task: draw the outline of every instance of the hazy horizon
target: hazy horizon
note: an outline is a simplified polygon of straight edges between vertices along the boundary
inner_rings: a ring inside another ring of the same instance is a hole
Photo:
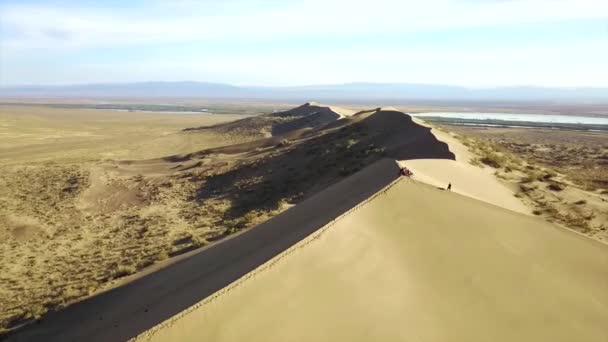
[[[170,82],[188,80],[244,86],[297,86],[360,83],[402,83],[491,88],[517,86],[552,87],[608,87],[608,26],[608,2],[597,0],[440,0],[418,1],[379,0],[372,2],[356,2],[344,0],[232,0],[219,2],[207,0],[145,1],[81,1],[74,3],[55,0],[5,0],[0,2],[0,26],[3,36],[0,46],[0,86],[93,84],[159,81]]]
[[[60,88],[65,87],[93,86],[114,85],[156,84],[203,84],[225,86],[229,86],[239,88],[275,88],[279,89],[294,88],[326,87],[331,86],[366,85],[372,86],[376,85],[381,86],[393,85],[397,86],[401,85],[422,86],[436,86],[460,88],[474,90],[501,89],[510,88],[528,88],[551,89],[580,89],[585,88],[604,89],[608,89],[608,85],[604,86],[588,86],[584,85],[578,86],[557,86],[559,85],[547,86],[528,84],[500,85],[487,85],[469,86],[462,84],[430,83],[408,82],[380,82],[360,81],[329,83],[313,83],[295,84],[277,85],[243,84],[223,82],[214,82],[202,80],[197,80],[187,79],[171,81],[159,80],[149,79],[151,80],[131,81],[82,82],[66,83],[57,83],[53,84],[49,83],[10,84],[0,85],[1,88],[54,87]]]

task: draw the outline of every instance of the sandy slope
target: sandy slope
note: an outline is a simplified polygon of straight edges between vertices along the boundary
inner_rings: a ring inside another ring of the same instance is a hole
[[[534,218],[404,178],[382,194],[306,239],[286,253],[261,267],[257,271],[141,337],[157,341],[526,341],[605,341],[608,334],[608,252],[607,246],[565,229],[559,228]]]
[[[349,117],[357,113],[357,111],[350,109],[342,107],[336,106],[329,106],[325,105],[315,102],[309,102],[309,105],[314,107],[327,108],[333,112],[337,114],[342,118],[347,117]]]
[[[457,160],[439,159],[422,159],[401,161],[400,164],[406,166],[413,171],[415,179],[428,184],[443,188],[452,182],[452,191],[515,211],[528,214],[532,211],[514,196],[514,192],[501,183],[488,169],[484,169],[469,163],[473,156],[466,147],[448,133],[433,128],[431,132],[438,140],[447,143]],[[416,123],[426,126],[424,122],[418,119],[413,119]]]
[[[301,121],[290,121],[288,132],[296,132],[290,123],[303,127],[330,121],[324,128],[334,133],[307,136],[305,149],[288,143],[291,152],[274,164],[261,164],[260,171],[287,160],[294,170],[309,170],[310,166],[293,164],[294,160],[309,161],[303,155],[323,161],[316,147],[331,145],[349,137],[354,142],[341,155],[361,156],[358,146],[377,146],[393,159],[399,159],[414,171],[416,179],[433,185],[426,185],[406,179],[382,195],[327,227],[327,233],[317,239],[314,231],[397,177],[395,162],[386,159],[299,204],[287,212],[239,236],[133,284],[93,298],[51,316],[17,337],[45,337],[49,340],[111,340],[129,338],[207,297],[203,302],[152,331],[159,340],[293,340],[390,340],[515,340],[519,337],[544,340],[556,337],[590,340],[607,332],[598,322],[607,318],[608,264],[606,248],[579,236],[515,212],[529,211],[490,173],[469,164],[470,153],[450,135],[417,125],[405,114],[391,110],[363,112],[338,121],[334,108],[318,112],[309,104],[298,108],[312,111]],[[276,263],[266,261],[299,240],[302,247],[289,250],[289,256]],[[228,154],[250,151],[256,146],[245,144],[218,149]],[[436,189],[450,182],[454,185],[452,193]],[[270,175],[259,175],[286,184],[275,172]],[[254,277],[242,276],[258,266],[266,271],[253,273]],[[238,287],[224,287],[234,280]],[[269,148],[278,144],[269,138]],[[248,172],[258,176],[253,165]],[[197,153],[179,157],[196,158]],[[457,161],[425,158],[453,158]]]
[[[241,144],[148,160],[94,163],[65,167],[41,165],[35,169],[1,168],[0,185],[5,184],[7,200],[0,197],[0,224],[0,238],[6,237],[0,245],[0,257],[11,261],[0,266],[0,328],[16,326],[43,313],[74,302],[121,281],[122,277],[164,260],[168,256],[176,256],[262,222],[295,204],[302,209],[302,201],[386,156],[392,159],[430,158],[454,158],[447,145],[437,141],[428,128],[413,123],[410,117],[400,112],[372,110],[339,120],[336,113],[305,105],[289,111],[276,113],[278,118],[314,127],[292,130],[284,135]],[[311,226],[315,217],[325,217],[328,212],[343,213],[347,208],[342,200],[337,203],[331,201],[305,213],[302,223]],[[353,185],[355,190],[374,194],[373,184],[387,185],[382,178],[375,175]],[[170,289],[189,280],[172,278],[164,281]],[[177,134],[191,137],[206,136],[204,130]],[[389,175],[394,178],[398,175],[396,163],[390,160]],[[177,313],[203,298],[194,296]],[[214,266],[230,268],[231,264],[219,260]],[[112,313],[129,311],[120,307],[111,309]],[[292,218],[286,225],[297,230]],[[164,300],[155,294],[145,299]],[[123,303],[110,300],[109,306]],[[267,251],[267,245],[257,245]]]
[[[353,110],[341,107],[321,105],[315,102],[310,102],[288,110],[250,117],[235,121],[216,125],[195,127],[185,129],[185,131],[193,132],[200,131],[209,131],[223,135],[232,135],[247,136],[253,139],[273,137],[284,135],[297,130],[319,127],[337,120],[350,117],[358,113]]]

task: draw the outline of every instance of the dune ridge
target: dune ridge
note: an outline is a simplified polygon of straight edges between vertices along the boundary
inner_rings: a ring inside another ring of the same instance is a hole
[[[217,303],[230,302],[233,295],[274,274],[276,267],[293,262],[303,267],[289,267],[289,279],[303,276],[298,271],[325,266],[324,260],[333,260],[337,257],[328,252],[314,262],[302,263],[299,258],[334,233],[332,228],[338,227],[347,240],[357,242],[359,259],[351,259],[356,271],[341,269],[333,272],[355,282],[354,289],[340,279],[336,280],[349,293],[361,290],[357,282],[364,284],[366,279],[357,279],[358,270],[376,262],[374,273],[384,269],[384,261],[397,275],[407,260],[386,245],[387,241],[411,243],[391,234],[397,229],[385,219],[403,220],[406,212],[424,227],[440,230],[454,224],[470,240],[496,247],[495,239],[484,240],[476,235],[486,233],[480,223],[490,230],[494,228],[487,215],[518,222],[533,230],[539,228],[540,220],[526,221],[513,212],[527,213],[527,209],[491,174],[469,164],[469,152],[451,136],[390,107],[357,112],[311,102],[290,110],[199,129],[229,134],[249,134],[252,141],[157,159],[119,162],[108,166],[109,170],[97,169],[102,177],[107,172],[156,180],[131,190],[144,192],[167,179],[174,185],[189,186],[193,205],[187,216],[195,220],[200,217],[199,207],[208,201],[222,200],[228,204],[219,218],[226,219],[262,212],[287,198],[295,207],[265,222],[249,232],[236,234],[216,246],[193,254],[180,265],[170,267],[136,283],[132,287],[118,288],[103,297],[84,302],[49,317],[49,321],[25,331],[23,336],[44,333],[51,340],[60,340],[70,336],[88,340],[125,339],[153,326],[139,338],[155,337],[157,331],[164,339],[183,340],[187,335],[174,335],[172,325],[178,325]],[[427,241],[418,241],[424,253],[427,244],[435,245],[444,243],[469,244],[460,237],[438,235]],[[290,303],[282,289],[284,279],[279,277],[261,287],[279,292],[270,301]],[[243,225],[232,224],[226,231],[207,235],[219,239],[254,225],[253,221]],[[415,171],[413,179],[399,179],[396,160]],[[231,321],[233,314],[228,314],[228,319],[210,325],[219,329],[226,324],[238,326],[244,321]],[[514,240],[543,244],[542,238],[528,236],[524,232]],[[90,312],[103,312],[103,317],[114,317],[117,323],[99,322]],[[94,183],[82,195],[92,203],[96,201]],[[387,247],[387,254],[372,245],[366,245],[362,236]],[[449,260],[461,257],[460,251],[447,251],[444,256]],[[242,297],[245,303],[255,302],[263,306],[256,295]],[[381,215],[366,209],[382,201]],[[296,335],[285,327],[281,340]],[[453,192],[441,191],[449,182],[454,182]],[[379,339],[390,339],[396,336],[379,334],[370,336]],[[426,221],[420,217],[437,215],[443,220],[440,224],[432,217]],[[217,329],[210,340],[226,338]],[[332,340],[357,339],[347,335],[337,335]],[[600,251],[595,265],[606,265]],[[353,228],[362,235],[353,237],[345,225]],[[444,220],[445,212],[451,212],[457,220]],[[356,294],[350,301],[370,295],[365,292]],[[264,340],[269,337],[254,331],[252,335]],[[361,217],[365,224],[361,229],[354,217]],[[349,258],[356,254],[347,248],[343,255]],[[503,224],[497,235],[509,234]],[[500,256],[497,260],[511,265],[511,261]],[[383,303],[401,314],[403,309]],[[418,211],[407,210],[411,207],[426,205]],[[361,210],[378,220],[367,220]],[[198,127],[182,134],[197,134]],[[198,331],[186,328],[193,333],[192,338],[199,337]],[[381,194],[390,194],[390,201],[383,200]],[[284,317],[271,307],[269,313]],[[595,271],[592,276],[601,278],[603,273]],[[459,199],[443,203],[444,197]],[[398,297],[404,294],[389,287]],[[490,252],[502,253],[499,246]],[[407,279],[399,279],[398,283],[407,284]],[[75,321],[84,321],[81,325],[73,326]],[[333,242],[343,247],[337,237]],[[378,236],[379,232],[387,233],[384,238]],[[369,316],[370,322],[380,318]],[[243,340],[244,336],[227,340]],[[401,225],[401,234],[408,232]],[[373,311],[383,310],[380,304]],[[263,320],[266,316],[253,313]],[[565,271],[558,271],[558,279]],[[307,297],[314,302],[318,297]],[[483,201],[475,201],[461,195]]]
[[[544,340],[561,341],[602,341],[607,334],[608,302],[608,246],[543,221],[454,193],[448,192],[408,179],[400,178],[366,201],[222,292],[140,336],[140,340],[163,341],[171,340],[258,341],[309,340],[324,341],[414,340],[423,341],[451,340],[482,341]]]
[[[47,341],[86,340],[90,342],[129,339],[182,311],[204,298],[213,294],[308,236],[315,231],[369,197],[398,177],[398,166],[392,159],[382,159],[353,175],[308,198],[297,205],[250,230],[235,234],[215,245],[198,251],[172,265],[122,286],[103,293],[49,315],[37,324],[31,324],[8,338],[12,341],[35,341],[43,338]]]
[[[7,304],[0,312],[0,324],[12,329],[33,321],[32,317],[41,317],[48,311],[58,310],[131,279],[131,274],[163,264],[165,259],[174,258],[258,225],[292,206],[299,207],[308,199],[385,157],[392,159],[429,158],[454,158],[447,145],[434,137],[429,128],[418,125],[403,113],[376,109],[359,112],[342,119],[326,110],[332,121],[299,129],[291,127],[285,134],[243,143],[153,159],[100,162],[80,165],[75,169],[56,168],[38,169],[42,178],[30,171],[28,177],[52,182],[35,182],[25,179],[18,184],[28,190],[29,203],[24,202],[17,186],[12,189],[14,202],[24,208],[35,207],[37,211],[23,216],[36,219],[27,222],[50,222],[43,217],[53,217],[53,228],[70,227],[48,240],[28,237],[28,244],[5,244],[0,251],[6,255],[23,253],[18,267],[5,267],[6,283],[18,278],[29,291],[21,291],[12,286],[0,295],[2,301]],[[299,109],[276,114],[306,119],[319,111],[307,103]],[[53,261],[54,288],[61,289],[60,293],[47,291],[49,269],[44,260]],[[57,242],[64,253],[38,254],[39,249]],[[54,206],[43,198],[62,194],[61,207]],[[26,264],[29,255],[41,261],[32,267]],[[392,160],[390,169],[391,177],[397,177],[396,165]],[[358,184],[353,191],[367,191],[368,184]],[[175,135],[190,137],[203,132],[182,132]],[[366,183],[378,184],[381,179],[367,179]],[[184,305],[188,306],[203,297],[195,297]],[[340,211],[341,206],[321,210]],[[28,277],[23,277],[21,270],[28,270]],[[21,177],[20,173],[14,171],[13,178]]]
[[[455,156],[454,160],[442,158],[430,158],[406,160],[400,160],[399,164],[407,167],[414,172],[414,178],[422,182],[442,188],[446,188],[448,184],[452,184],[452,191],[473,198],[483,201],[524,214],[531,214],[531,209],[515,196],[515,191],[507,187],[499,181],[489,168],[481,168],[470,163],[474,156],[464,145],[449,133],[440,130],[414,117],[413,122],[421,126],[430,128],[431,132],[436,139],[448,145],[450,150]]]
[[[152,338],[155,333],[163,329],[169,328],[180,319],[186,316],[202,306],[207,305],[240,286],[255,277],[260,273],[270,269],[285,258],[312,243],[323,236],[329,229],[343,218],[364,206],[375,198],[384,194],[392,187],[403,179],[397,178],[391,181],[377,192],[332,220],[322,227],[265,263],[256,268],[239,279],[185,310],[132,339],[129,341],[135,341],[144,340]]]
[[[355,115],[357,112],[350,109],[334,106],[329,106],[314,102],[309,102],[300,106],[284,111],[275,112],[242,119],[227,123],[215,125],[187,128],[183,130],[184,132],[209,131],[219,134],[237,134],[243,136],[248,136],[252,139],[266,138],[280,136],[296,130],[315,128],[328,123]]]

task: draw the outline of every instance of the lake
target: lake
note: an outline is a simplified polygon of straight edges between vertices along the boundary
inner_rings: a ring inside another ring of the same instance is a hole
[[[567,128],[598,129],[603,130],[608,129],[608,117],[597,117],[585,116],[563,115],[540,114],[501,113],[460,112],[434,112],[430,113],[421,113],[411,114],[412,116],[427,120],[454,124],[467,125],[489,126],[544,127]]]

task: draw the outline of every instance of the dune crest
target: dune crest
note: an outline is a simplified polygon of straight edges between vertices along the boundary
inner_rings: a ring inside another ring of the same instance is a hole
[[[249,136],[251,140],[262,138],[275,137],[306,128],[317,128],[325,124],[354,115],[356,111],[340,107],[332,106],[327,106],[314,102],[309,102],[291,109],[258,116],[250,117],[223,124],[188,128],[184,129],[185,132],[210,131],[220,134],[237,134],[241,136]]]
[[[604,245],[580,235],[533,218],[403,178],[369,201],[271,261],[225,292],[199,304],[140,337],[155,341],[181,340],[247,341],[282,341],[290,339],[340,341],[399,340],[436,341],[512,341],[517,340],[572,341],[601,341],[608,333],[608,288],[608,248]]]
[[[493,174],[491,170],[472,165],[469,161],[473,158],[472,153],[459,141],[448,133],[429,126],[424,121],[414,118],[413,121],[417,124],[431,129],[431,134],[438,140],[448,145],[450,150],[455,156],[455,160],[443,159],[429,159],[401,160],[400,165],[410,168],[414,173],[414,179],[441,188],[446,188],[448,184],[452,184],[452,191],[514,211],[530,215],[531,209],[514,196],[515,192],[503,185]]]

